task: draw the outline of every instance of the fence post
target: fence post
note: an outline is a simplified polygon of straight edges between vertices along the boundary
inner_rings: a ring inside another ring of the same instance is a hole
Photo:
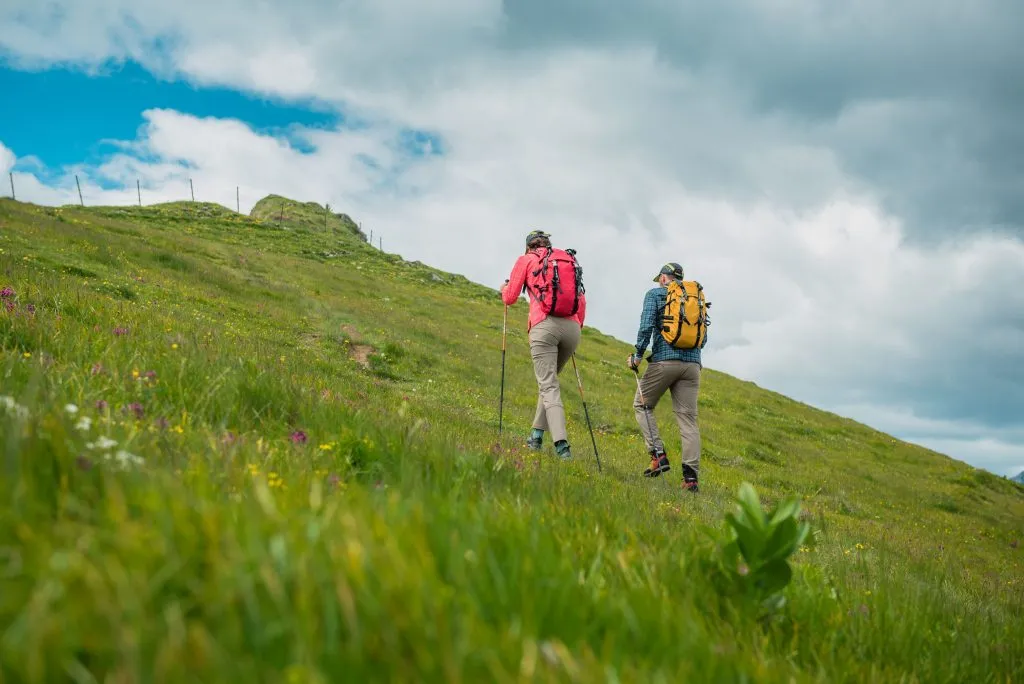
[[[240,214],[240,201],[239,188],[240,187],[236,186],[236,212]]]
[[[190,189],[192,200],[192,202],[195,202],[194,194],[194,190],[193,185],[191,177],[189,180],[190,184]]]
[[[12,195],[12,199],[16,200],[15,188],[13,178],[13,172],[9,173],[10,179],[11,189]]]
[[[329,211],[329,203],[325,203],[325,231],[326,233],[329,229],[328,223]]]
[[[137,184],[138,202],[140,207],[142,206],[141,197],[140,181],[137,178]]]
[[[78,189],[78,193],[80,197],[80,203],[84,208],[84,199],[83,199],[78,176],[76,173],[75,177],[76,181],[76,185]]]

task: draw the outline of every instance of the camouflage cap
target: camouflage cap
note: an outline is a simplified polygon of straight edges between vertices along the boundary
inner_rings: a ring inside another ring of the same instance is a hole
[[[684,273],[682,266],[680,264],[673,262],[669,262],[664,265],[659,272],[653,279],[654,283],[658,281],[661,275],[670,275],[682,281]]]

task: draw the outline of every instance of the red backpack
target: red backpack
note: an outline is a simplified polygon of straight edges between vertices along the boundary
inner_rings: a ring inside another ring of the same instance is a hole
[[[558,317],[572,317],[577,313],[581,296],[585,293],[582,280],[582,269],[575,257],[576,252],[572,249],[564,250],[551,248],[547,250],[543,257],[539,257],[539,263],[536,269],[527,271],[525,289],[539,302],[541,310],[546,314]]]

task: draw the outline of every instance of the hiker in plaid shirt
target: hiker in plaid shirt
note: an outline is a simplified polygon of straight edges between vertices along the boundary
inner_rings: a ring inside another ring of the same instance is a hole
[[[693,349],[678,349],[668,344],[661,335],[662,319],[667,297],[666,286],[673,280],[683,281],[683,269],[679,263],[666,263],[654,279],[660,286],[651,289],[645,295],[635,350],[626,361],[634,373],[638,369],[649,342],[653,338],[648,368],[639,379],[633,405],[637,421],[642,433],[652,462],[643,474],[647,477],[655,477],[671,469],[653,410],[667,389],[671,394],[673,407],[682,441],[683,490],[698,492],[698,476],[701,444],[697,420],[697,401],[702,367],[701,349],[706,343],[706,337],[700,347]]]

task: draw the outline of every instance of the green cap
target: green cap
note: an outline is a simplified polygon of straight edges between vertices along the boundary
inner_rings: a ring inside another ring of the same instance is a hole
[[[534,240],[539,238],[543,238],[550,239],[550,234],[540,230],[534,230],[527,234],[525,242],[527,246]]]
[[[669,275],[681,280],[683,279],[683,269],[680,264],[673,262],[669,262],[664,265],[659,272],[653,279],[654,283],[658,281],[661,275]]]

